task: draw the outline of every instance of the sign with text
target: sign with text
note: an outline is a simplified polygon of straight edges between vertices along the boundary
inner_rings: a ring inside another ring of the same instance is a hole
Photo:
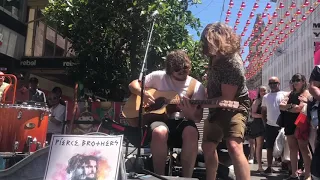
[[[31,68],[50,68],[48,69],[57,68],[62,69],[64,68],[71,67],[74,65],[73,60],[72,58],[64,57],[66,58],[44,57],[23,57],[20,62],[19,65],[21,68],[26,68],[24,69]]]
[[[118,178],[119,168],[122,152],[122,146],[123,136],[110,136],[88,135],[53,135],[51,142],[47,165],[44,180],[108,180],[112,179],[116,180]]]

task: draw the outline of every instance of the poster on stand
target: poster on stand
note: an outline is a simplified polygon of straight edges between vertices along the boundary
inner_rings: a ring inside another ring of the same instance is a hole
[[[44,180],[111,180],[116,180],[118,177],[122,154],[122,146],[123,136],[112,136],[90,135],[54,135],[51,141],[46,170]]]

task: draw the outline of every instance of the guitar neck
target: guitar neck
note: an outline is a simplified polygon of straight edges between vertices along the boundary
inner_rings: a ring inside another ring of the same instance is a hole
[[[214,104],[218,105],[219,101],[218,99],[210,99],[208,100],[189,100],[190,104],[201,105],[214,105]],[[176,100],[172,100],[167,103],[169,104],[180,104],[180,102],[182,101],[178,100],[174,99]]]

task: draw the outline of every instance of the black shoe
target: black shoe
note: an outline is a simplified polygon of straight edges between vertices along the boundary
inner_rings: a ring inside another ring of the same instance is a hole
[[[264,172],[264,174],[272,174],[274,170],[270,167],[268,167]]]
[[[290,176],[287,178],[283,180],[299,180],[299,177],[298,176],[292,177],[294,176]]]

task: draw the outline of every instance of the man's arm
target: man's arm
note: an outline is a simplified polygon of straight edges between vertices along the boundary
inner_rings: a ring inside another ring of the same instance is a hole
[[[192,98],[192,99],[197,100],[205,100],[206,98],[206,94],[205,87],[201,84],[200,84],[198,89],[194,94]],[[197,123],[198,123],[202,120],[203,116],[203,109],[198,106],[197,107],[193,117],[187,117],[187,118],[192,120]]]
[[[309,87],[309,91],[310,93],[313,97],[314,98],[318,101],[320,101],[320,91],[319,86],[320,88],[320,82],[312,80],[311,79]]]
[[[265,95],[262,99],[261,112],[262,117],[261,115],[262,120],[266,122],[267,120],[267,110],[266,103],[266,99]]]
[[[138,80],[136,80],[132,81],[129,85],[129,89],[132,94],[139,95],[141,94],[141,86]]]

